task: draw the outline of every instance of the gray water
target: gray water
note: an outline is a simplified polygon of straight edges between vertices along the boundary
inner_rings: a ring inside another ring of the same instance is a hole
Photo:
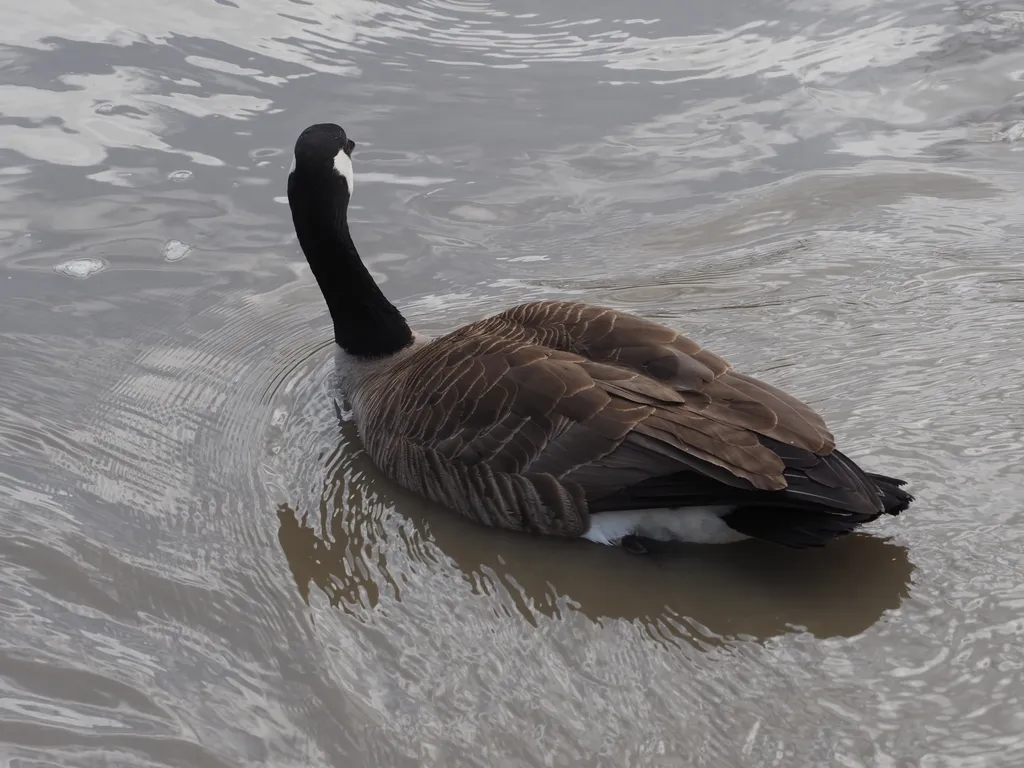
[[[1024,104],[1024,13],[1013,5],[899,0],[675,1],[263,0],[37,0],[0,7],[0,612],[0,758],[10,768],[53,766],[1017,766],[1024,762]],[[869,469],[907,477],[919,499],[911,511],[816,553],[745,544],[667,558],[639,558],[580,542],[545,541],[482,529],[405,495],[376,476],[331,388],[332,352],[326,309],[296,245],[283,195],[292,142],[310,122],[341,122],[357,143],[353,233],[387,293],[421,329],[439,331],[526,298],[573,297],[631,310],[679,327],[746,371],[789,389],[824,413],[844,450]]]

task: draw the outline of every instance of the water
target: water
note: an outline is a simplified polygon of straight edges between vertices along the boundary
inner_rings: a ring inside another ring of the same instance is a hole
[[[0,490],[0,757],[11,768],[46,766],[1018,766],[1024,759],[1024,399],[1024,152],[1024,15],[1011,4],[846,0],[590,3],[472,0],[298,2],[37,0],[0,9]],[[910,513],[819,552],[797,554],[751,544],[666,559],[641,559],[579,543],[541,541],[479,529],[380,482],[331,390],[331,339],[322,300],[296,246],[283,196],[290,147],[301,128],[324,119],[341,122],[356,141],[355,237],[386,291],[422,329],[438,331],[528,297],[568,296],[615,305],[679,326],[743,369],[792,390],[826,415],[844,449],[868,468],[908,477],[919,500]]]

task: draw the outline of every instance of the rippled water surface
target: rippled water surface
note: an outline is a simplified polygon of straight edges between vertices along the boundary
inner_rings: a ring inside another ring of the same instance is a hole
[[[1024,758],[1024,15],[1016,4],[896,0],[678,1],[304,0],[38,0],[0,5],[0,608],[0,756],[8,766],[1020,766]],[[322,300],[297,247],[283,195],[291,143],[305,125],[340,121],[356,141],[355,237],[386,291],[420,327],[436,332],[527,297],[574,296],[639,312],[682,328],[742,368],[789,389],[822,411],[846,450],[870,469],[906,476],[920,500],[910,513],[812,554],[748,544],[648,560],[578,542],[543,541],[485,530],[421,503],[379,480],[331,388],[331,336]]]

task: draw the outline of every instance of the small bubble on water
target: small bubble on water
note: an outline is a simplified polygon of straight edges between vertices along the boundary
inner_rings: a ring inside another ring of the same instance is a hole
[[[164,245],[163,252],[164,259],[169,262],[177,262],[187,257],[192,249],[192,245],[176,240],[170,240]]]
[[[98,114],[104,114],[102,115],[111,114],[114,110],[114,105],[108,102],[109,103],[104,103],[97,106],[94,111]]]
[[[71,260],[56,265],[54,269],[57,273],[80,279],[85,279],[96,273],[105,269],[107,265],[104,261],[97,259],[84,258]]]
[[[179,182],[190,180],[193,174],[190,170],[178,170],[169,174],[168,178],[172,181]]]

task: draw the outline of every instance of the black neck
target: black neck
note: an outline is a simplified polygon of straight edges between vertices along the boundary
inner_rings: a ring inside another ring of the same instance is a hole
[[[296,231],[300,244],[329,308],[337,344],[349,354],[366,358],[386,357],[412,344],[412,332],[401,313],[383,294],[362,262],[350,234],[347,221],[347,195],[334,183],[303,188],[302,182],[293,174],[289,181],[289,199]]]

